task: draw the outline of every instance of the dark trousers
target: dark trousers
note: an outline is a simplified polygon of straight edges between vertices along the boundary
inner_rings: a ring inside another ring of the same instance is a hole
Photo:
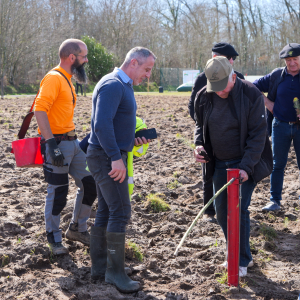
[[[214,195],[213,190],[213,171],[211,174],[207,173],[206,172],[204,164],[202,164],[202,170],[203,186],[203,190],[204,206],[206,205],[213,196]],[[213,202],[207,209],[205,212],[205,214],[210,215],[215,215],[215,210],[213,204]]]
[[[81,91],[81,95],[83,95],[83,91],[82,84],[80,84],[76,82],[76,94],[78,94],[79,88],[80,86]]]
[[[256,185],[251,176],[250,175],[248,180],[242,183],[241,190],[241,199],[240,206],[241,204],[240,215],[240,266],[247,267],[252,258],[250,250],[250,214],[248,208],[250,204],[253,191]],[[220,161],[216,160],[215,171],[213,177],[214,191],[215,193],[220,189],[227,183],[227,168],[237,168],[241,160],[224,161]],[[214,205],[215,207],[217,220],[222,229],[227,241],[227,191],[223,191],[214,201]]]
[[[116,181],[107,174],[111,171],[111,160],[103,149],[96,148],[91,145],[89,145],[87,152],[87,162],[89,169],[95,180],[97,189],[98,201],[98,208],[95,221],[95,226],[100,227],[107,227],[107,232],[125,232],[127,224],[131,216],[131,207],[128,186],[128,174],[123,182]],[[123,151],[122,158],[125,166],[127,167],[127,153]]]

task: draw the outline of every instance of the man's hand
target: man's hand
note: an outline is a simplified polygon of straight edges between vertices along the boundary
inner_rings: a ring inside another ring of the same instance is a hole
[[[246,171],[242,170],[239,171],[240,178],[242,181],[243,182],[247,181],[248,179],[248,175]]]
[[[140,138],[140,137],[136,138],[135,139],[135,146],[141,146],[139,145],[150,143],[151,141],[149,138],[148,140],[144,137]]]
[[[107,174],[112,178],[114,178],[114,181],[118,181],[121,183],[125,180],[126,176],[126,172],[127,172],[126,168],[122,159],[120,159],[116,161],[112,161],[112,164],[111,162],[112,170]]]
[[[140,145],[149,143],[153,140],[149,139],[147,141],[145,137],[139,138],[140,137],[136,138],[135,139],[135,146],[140,146]],[[142,128],[144,129],[140,129],[142,130],[146,130],[146,128]]]
[[[62,153],[56,143],[55,138],[51,138],[45,141],[48,145],[48,152],[50,156],[52,161],[52,165],[59,167],[63,167],[64,163],[64,157]]]
[[[197,162],[203,163],[207,163],[208,161],[205,160],[204,157],[199,154],[202,151],[206,152],[203,146],[197,146],[195,150],[194,151],[194,156]]]
[[[273,102],[270,100],[262,93],[264,98],[264,103],[267,109],[273,114],[274,102]]]

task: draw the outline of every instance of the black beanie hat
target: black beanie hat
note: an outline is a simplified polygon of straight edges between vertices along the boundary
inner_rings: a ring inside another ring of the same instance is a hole
[[[239,55],[236,51],[233,46],[228,43],[222,42],[214,45],[212,49],[213,52],[216,52],[225,56],[239,56]]]

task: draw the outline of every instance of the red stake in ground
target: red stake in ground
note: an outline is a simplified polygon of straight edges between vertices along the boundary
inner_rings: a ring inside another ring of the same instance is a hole
[[[237,179],[227,188],[228,198],[227,229],[227,251],[228,273],[228,286],[239,286],[239,260],[240,252],[239,254],[240,234],[240,214],[239,191],[239,169],[227,169],[227,182],[233,178]]]

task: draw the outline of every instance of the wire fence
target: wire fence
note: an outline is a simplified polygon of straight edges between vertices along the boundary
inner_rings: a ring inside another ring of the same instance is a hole
[[[164,89],[169,90],[176,90],[176,88],[182,84],[183,84],[183,71],[188,70],[194,70],[190,68],[160,68],[160,81],[159,85],[163,87]],[[200,71],[201,72],[202,72],[201,68]]]
[[[163,87],[166,90],[174,91],[179,86],[184,83],[183,82],[183,71],[188,70],[194,70],[190,68],[159,68],[159,85]],[[251,75],[262,76],[267,74],[271,72],[274,68],[266,67],[244,68],[242,67],[236,67],[235,70],[241,72],[244,76]],[[199,72],[203,72],[203,68],[200,68]]]

